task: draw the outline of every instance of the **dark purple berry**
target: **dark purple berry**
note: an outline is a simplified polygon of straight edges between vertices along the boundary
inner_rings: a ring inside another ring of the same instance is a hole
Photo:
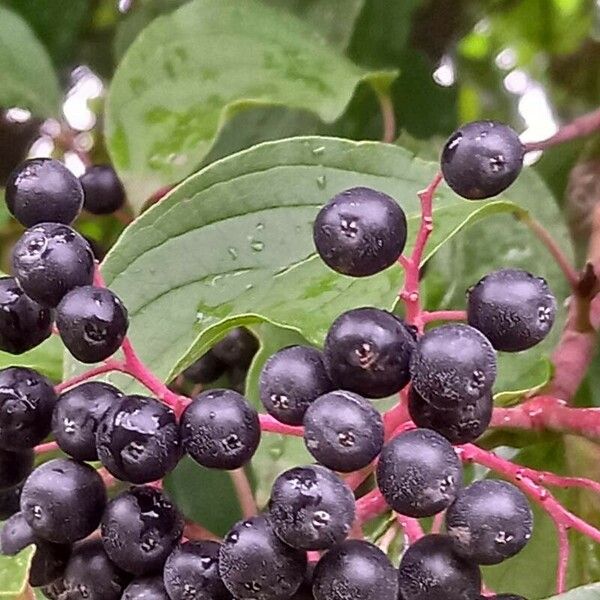
[[[199,394],[187,407],[181,416],[181,433],[184,450],[203,467],[232,470],[241,467],[251,459],[257,449],[261,435],[259,419],[256,411],[243,396],[232,390],[214,389]]]
[[[5,520],[17,513],[20,509],[20,498],[23,484],[21,484],[12,488],[4,490],[0,490],[0,520]]]
[[[524,494],[512,484],[497,480],[486,479],[475,482],[460,492],[456,500],[446,513],[446,528],[454,543],[456,551],[469,561],[485,565],[497,564],[521,551],[531,538],[533,526],[533,515],[528,501]]]
[[[307,449],[315,459],[323,465],[336,471],[349,472],[359,469],[369,464],[381,451],[384,438],[383,420],[379,412],[366,400],[357,394],[345,391],[334,391],[320,397],[307,409],[304,420],[304,438]]]
[[[495,351],[485,336],[476,329],[468,325],[460,324],[448,324],[428,331],[419,341],[411,359],[411,367],[412,384],[418,394],[436,408],[452,409],[462,404],[472,402],[491,391],[497,372]]]
[[[174,412],[156,399],[137,395],[129,395],[116,400],[99,422],[96,434],[96,447],[99,459],[109,472],[119,479],[137,484],[148,483],[162,478],[176,466],[181,456],[181,445],[178,426]]]
[[[227,365],[215,356],[210,350],[202,356],[183,372],[183,376],[189,381],[196,384],[208,384],[213,382],[226,372]]]
[[[292,346],[281,350],[269,357],[262,370],[259,383],[261,400],[268,413],[281,422],[290,425],[301,425],[308,406],[318,397],[332,390],[333,386],[325,368],[321,352],[314,348],[305,346]]]
[[[153,576],[134,579],[126,588],[122,596],[121,600],[171,600],[170,596],[168,595],[164,585],[162,575]]]
[[[54,459],[36,468],[25,482],[20,502],[22,511],[26,520],[38,537],[56,543],[70,543],[84,538],[98,527],[106,502],[106,490],[101,477],[93,468],[84,463],[79,463],[69,459]]]
[[[84,195],[84,207],[89,213],[100,215],[109,214],[115,212],[123,206],[125,202],[125,190],[114,169],[109,165],[94,165],[87,168],[86,171],[79,179]]]
[[[232,330],[211,349],[215,357],[230,367],[236,367],[247,368],[251,362],[258,349],[258,340],[247,329],[241,327],[232,329]]]
[[[0,281],[0,350],[14,354],[21,354],[37,346],[51,335],[52,327],[52,312],[28,297],[18,285],[16,279],[9,277],[2,277]]]
[[[67,225],[73,222],[80,212],[83,204],[83,190],[78,180],[63,164],[56,160],[48,158],[33,158],[25,161],[12,172],[7,182],[6,189],[6,202],[10,212],[27,228],[42,222],[51,222],[62,223]]]
[[[399,435],[385,445],[381,453],[377,467],[377,484],[387,503],[394,511],[407,516],[419,518],[433,516],[448,507],[455,499],[462,485],[462,465],[451,444],[444,437],[433,431],[425,429],[416,429]]]
[[[8,519],[2,526],[0,533],[0,554],[8,556],[12,556],[17,554],[22,550],[35,542],[36,538],[34,531],[29,525],[21,512],[17,512]]]
[[[295,548],[305,550],[320,550],[329,548],[345,539],[350,531],[355,518],[355,503],[353,491],[338,475],[326,468],[316,465],[290,469],[279,476],[273,484],[269,506],[269,518],[275,532],[283,542]]]
[[[65,295],[76,287],[93,284],[94,258],[91,248],[84,238],[69,226],[56,223],[41,223],[24,232],[13,248],[12,259],[13,272],[19,284],[28,296],[43,306],[56,307]]]
[[[34,453],[31,449],[14,452],[0,449],[0,490],[5,490],[13,487],[24,481],[33,469],[34,459]]]
[[[394,600],[398,599],[398,584],[396,571],[388,558],[379,548],[368,542],[361,540],[348,540],[334,547],[321,558],[316,567],[313,578],[313,593],[315,600]]]
[[[398,575],[399,588],[401,600],[472,600],[479,597],[481,587],[481,576],[479,568],[474,564],[467,561],[456,554],[451,540],[447,536],[437,535],[426,535],[408,548],[401,560]]]
[[[225,538],[219,554],[219,573],[226,587],[237,600],[288,600],[297,592],[303,580],[307,564],[306,553],[292,548],[283,543],[274,532],[268,520],[261,515],[238,523],[232,528]]]
[[[408,408],[411,419],[419,427],[433,430],[445,437],[453,444],[462,444],[473,442],[485,432],[490,423],[493,410],[493,397],[491,393],[485,394],[471,402],[463,403],[453,408],[441,409],[433,406],[419,395],[412,386],[408,396]]]
[[[335,320],[327,334],[324,350],[324,360],[326,368],[336,388],[352,391],[369,398],[382,398],[398,392],[407,384],[410,378],[409,369],[410,358],[416,344],[413,332],[406,326],[402,320],[388,312],[373,308],[365,307],[351,310],[344,313]]]
[[[48,379],[32,369],[21,367],[10,367],[0,371],[0,447],[9,450],[23,450],[32,448],[43,440],[50,432],[52,412],[57,398],[53,387]]]
[[[178,546],[167,559],[164,569],[164,583],[171,600],[230,600],[231,596],[222,581],[219,574],[219,555],[221,544],[213,541],[191,541]]]
[[[118,389],[107,383],[93,381],[81,384],[65,392],[59,397],[54,409],[52,420],[52,431],[60,448],[75,459],[82,461],[91,461],[98,460],[96,445],[96,433],[99,421],[113,404],[119,400],[123,395]]]
[[[129,323],[127,310],[117,295],[108,289],[91,286],[82,286],[74,289],[65,295],[57,307],[56,316],[56,324],[62,340],[69,351],[76,359],[84,363],[94,363],[103,361],[113,355],[121,345],[126,335]]]
[[[554,322],[557,307],[556,300],[544,279],[533,275],[525,271],[514,269],[506,269],[493,272],[484,277],[468,291],[468,323],[486,336],[497,351],[516,352],[531,348],[543,340],[549,333]]]
[[[123,592],[131,578],[115,565],[107,556],[99,539],[92,539],[78,543],[74,548],[62,579],[62,583],[58,588],[63,590],[64,595],[56,597],[60,600],[120,600]]]
[[[33,556],[29,572],[29,584],[34,587],[48,586],[63,576],[66,567],[70,558],[72,548],[70,544],[58,544],[37,539],[35,552]]]
[[[376,274],[392,265],[397,261],[405,246],[407,234],[407,224],[404,212],[394,199],[383,193],[366,187],[356,187],[344,191],[333,197],[319,212],[314,222],[313,237],[316,248],[322,260],[333,270],[349,276],[360,277]]]
[[[183,519],[178,510],[167,496],[159,490],[148,486],[138,486],[122,493],[108,503],[101,522],[101,536],[105,551],[113,562],[122,569],[139,576],[156,573],[161,570],[168,556],[179,541],[183,531]]]
[[[488,198],[500,194],[513,183],[521,171],[523,165],[524,147],[515,131],[502,123],[491,121],[476,121],[464,125],[452,134],[444,146],[441,158],[441,169],[445,180],[456,193],[469,200],[476,200]]]

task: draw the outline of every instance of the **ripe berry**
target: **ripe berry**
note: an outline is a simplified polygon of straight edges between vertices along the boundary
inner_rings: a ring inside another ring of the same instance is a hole
[[[379,548],[368,542],[360,540],[349,540],[335,546],[322,557],[316,566],[313,578],[313,593],[315,600],[377,600],[396,600],[398,596],[398,584],[396,572],[389,559]]]
[[[219,574],[230,593],[238,600],[289,600],[299,588],[303,580],[307,564],[306,553],[292,548],[283,543],[275,534],[268,520],[262,515],[238,523],[232,528],[225,538],[219,554]]]
[[[138,395],[129,395],[116,400],[99,422],[96,434],[96,447],[99,459],[109,472],[119,479],[137,484],[148,483],[162,478],[176,466],[181,456],[181,445],[178,426],[174,412],[156,399]]]
[[[475,565],[463,559],[454,552],[452,541],[446,536],[433,534],[425,536],[410,546],[402,558],[399,568],[398,577],[400,596],[403,600],[472,600],[479,596],[481,587],[481,576],[479,568]]]
[[[258,340],[248,330],[242,327],[238,327],[233,329],[211,349],[215,357],[230,367],[238,367],[247,368],[258,349]]]
[[[109,289],[90,286],[84,286],[73,289],[65,295],[57,307],[56,322],[62,341],[73,356],[80,361],[86,363],[92,363],[101,362],[116,352],[125,337],[128,327],[128,313],[120,299]]]
[[[15,555],[28,546],[34,543],[36,538],[33,530],[29,525],[20,511],[13,515],[4,523],[0,532],[0,554],[7,556],[11,556]]]
[[[50,310],[42,306],[27,296],[12,277],[2,277],[0,281],[0,350],[14,354],[20,354],[37,346],[51,335],[52,327],[52,314]]]
[[[29,227],[44,222],[51,222],[62,223],[67,225],[73,222],[80,212],[83,204],[83,190],[77,178],[62,164],[57,160],[46,158],[34,158],[24,162],[11,173],[6,186],[6,202],[9,210],[24,226]]]
[[[181,417],[181,434],[184,450],[203,467],[232,470],[241,467],[251,459],[257,449],[261,435],[259,419],[256,411],[243,396],[232,390],[214,389],[199,394],[186,408]]]
[[[52,413],[56,400],[56,395],[53,387],[48,379],[32,369],[21,367],[10,367],[0,371],[0,447],[9,450],[20,450],[32,448],[39,443],[49,434]]]
[[[271,356],[265,364],[262,370],[259,383],[261,400],[268,413],[283,423],[291,425],[301,425],[307,408],[316,398],[330,391],[333,387],[324,365],[321,353],[315,348],[304,346],[293,346],[283,349]]]
[[[497,564],[521,551],[531,537],[533,525],[533,515],[527,499],[523,493],[513,485],[504,481],[485,479],[474,483],[462,491],[455,502],[446,512],[446,527],[449,536],[453,539],[456,551],[470,561],[485,565]]]
[[[373,275],[389,267],[397,261],[405,246],[407,234],[407,226],[406,217],[402,209],[390,196],[372,189],[363,187],[348,189],[333,197],[319,212],[314,222],[313,237],[316,248],[321,258],[331,269],[343,274],[358,277]]]
[[[514,269],[505,269],[492,272],[484,277],[468,291],[468,322],[486,336],[497,351],[516,352],[531,348],[543,340],[551,330],[556,315],[556,300],[543,278],[534,276],[526,271]]]
[[[320,397],[307,409],[304,420],[304,438],[307,449],[315,459],[323,465],[336,471],[349,472],[359,469],[369,464],[380,452],[383,445],[384,432],[382,417],[369,402],[357,394],[340,390],[328,393]]]
[[[167,496],[160,491],[149,486],[138,486],[122,493],[108,503],[101,522],[101,536],[105,551],[111,560],[122,569],[139,576],[158,572],[163,566],[168,556],[180,539],[183,531],[183,519],[178,510]]]
[[[99,539],[92,539],[78,543],[75,547],[65,570],[62,581],[62,588],[65,592],[64,596],[57,597],[72,600],[119,600],[130,578],[108,558]]]
[[[158,576],[139,578],[133,580],[127,587],[122,595],[121,600],[170,600],[164,585],[162,576]]]
[[[79,179],[84,195],[84,208],[92,214],[101,215],[113,213],[122,207],[125,202],[125,190],[114,169],[109,165],[96,165],[88,167],[86,171]]]
[[[213,382],[226,372],[227,365],[215,356],[210,350],[201,357],[183,372],[183,375],[187,380],[197,384],[208,384]]]
[[[290,469],[279,476],[273,484],[269,506],[269,518],[275,532],[283,542],[295,548],[305,550],[320,550],[329,548],[345,539],[351,528],[355,515],[355,503],[353,491],[337,474],[321,466],[315,465]]]
[[[447,508],[455,499],[458,492],[462,485],[462,465],[450,443],[436,432],[426,429],[416,429],[399,435],[384,446],[380,456],[377,468],[377,484],[389,506],[398,513],[417,518],[432,516]]]
[[[13,487],[25,480],[32,470],[34,462],[34,453],[31,449],[15,452],[0,449],[0,490],[5,490]]]
[[[428,331],[419,341],[412,357],[410,366],[413,386],[419,395],[428,401],[434,408],[452,409],[462,404],[474,401],[491,391],[496,375],[496,353],[487,338],[476,329],[465,324],[448,324]]]
[[[52,432],[58,444],[63,451],[80,461],[91,461],[98,460],[96,445],[96,433],[99,421],[108,410],[123,394],[115,387],[106,383],[94,381],[81,384],[65,392],[59,397],[54,409],[52,420]]]
[[[67,459],[54,459],[36,468],[26,480],[21,497],[21,509],[27,522],[39,538],[58,543],[71,543],[87,536],[98,526],[106,503],[106,490],[101,477],[93,468],[86,464]]]
[[[458,406],[447,410],[434,407],[417,393],[415,389],[411,388],[408,397],[408,408],[411,419],[419,427],[433,430],[445,437],[453,444],[463,444],[474,441],[485,432],[491,420],[493,409],[493,397],[491,393],[485,394],[471,402],[463,403]]]
[[[221,544],[213,541],[189,541],[175,548],[165,563],[164,572],[164,584],[171,600],[230,600],[231,596],[219,576],[219,553]]]
[[[382,398],[398,392],[408,383],[410,358],[415,346],[414,335],[401,319],[386,311],[365,307],[348,311],[339,316],[332,325],[327,335],[324,350],[324,359],[326,368],[335,386],[347,390],[372,398]]]
[[[23,484],[21,484],[12,488],[4,490],[0,490],[0,520],[5,520],[9,518],[20,510],[20,498]]]
[[[91,248],[81,235],[68,226],[56,223],[41,223],[24,232],[13,248],[12,257],[13,272],[20,286],[30,298],[44,306],[55,307],[68,292],[76,287],[92,284],[94,268],[94,258]]]
[[[29,572],[29,584],[34,587],[46,586],[55,581],[63,575],[70,558],[72,548],[70,544],[58,544],[37,539],[35,552],[33,556]]]
[[[488,198],[501,193],[513,183],[519,174],[523,165],[524,147],[515,131],[502,123],[491,121],[476,121],[464,125],[450,136],[443,149],[441,159],[441,169],[445,180],[455,192],[466,199],[475,200]]]

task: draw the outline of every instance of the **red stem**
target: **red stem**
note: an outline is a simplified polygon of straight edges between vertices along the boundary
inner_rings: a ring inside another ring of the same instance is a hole
[[[555,522],[557,531],[558,545],[558,554],[557,577],[556,590],[558,594],[564,593],[566,590],[566,584],[570,551],[570,545],[568,537],[568,529],[565,527]]]
[[[467,315],[466,311],[458,310],[441,310],[439,311],[422,311],[421,316],[422,322],[426,324],[437,321],[467,321]]]
[[[39,455],[56,451],[60,449],[57,442],[51,441],[53,442],[48,442],[37,445],[34,449],[35,455]]]
[[[107,360],[103,363],[65,381],[55,386],[55,391],[60,394],[65,390],[94,377],[113,371],[119,371],[126,372],[124,364],[112,358]]]

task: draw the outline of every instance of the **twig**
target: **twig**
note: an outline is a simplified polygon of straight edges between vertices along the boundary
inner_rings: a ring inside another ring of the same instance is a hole
[[[425,324],[438,321],[467,321],[467,315],[466,311],[460,310],[441,310],[439,311],[422,311],[421,318],[422,322]]]
[[[107,359],[105,362],[59,384],[55,387],[56,393],[61,393],[65,390],[75,386],[96,376],[115,371],[125,371],[125,367],[123,363],[113,359]]]
[[[300,426],[292,426],[281,423],[269,415],[260,414],[259,417],[262,432],[267,432],[298,437],[302,437],[304,434],[304,428]]]
[[[557,577],[556,592],[559,594],[566,592],[566,584],[570,551],[570,545],[568,537],[568,529],[555,521],[557,531],[558,543],[558,554]]]
[[[244,518],[248,518],[257,515],[259,511],[247,476],[243,467],[229,472]]]
[[[37,445],[34,449],[35,455],[40,455],[60,450],[59,446],[58,446],[57,442],[53,441],[52,442],[48,442]]]
[[[390,94],[382,92],[377,92],[378,99],[380,104],[383,121],[383,132],[382,141],[386,143],[393,143],[396,137],[396,128],[394,106]]]

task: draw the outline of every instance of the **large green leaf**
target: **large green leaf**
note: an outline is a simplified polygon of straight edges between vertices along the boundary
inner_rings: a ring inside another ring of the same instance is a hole
[[[123,299],[130,312],[132,341],[148,365],[165,380],[197,358],[232,326],[267,321],[298,331],[312,343],[319,344],[336,315],[355,306],[370,305],[393,307],[402,279],[401,269],[395,266],[373,277],[358,279],[341,276],[328,269],[315,254],[312,239],[312,222],[321,205],[334,194],[351,186],[364,185],[383,190],[399,200],[408,216],[410,252],[421,213],[416,193],[430,181],[438,166],[420,160],[401,148],[373,142],[360,143],[328,138],[295,138],[261,145],[213,164],[189,179],[129,227],[108,256],[102,268],[108,283]],[[503,199],[485,203],[466,202],[442,185],[434,203],[436,224],[429,248],[430,256],[463,226],[491,214],[517,211],[517,206]],[[72,373],[72,363],[67,366],[67,373]]]
[[[600,582],[588,585],[579,587],[571,590],[563,594],[553,596],[548,600],[600,600]]]
[[[63,372],[63,360],[64,346],[57,335],[53,335],[40,345],[33,349],[19,355],[15,355],[0,351],[0,369],[12,366],[22,366],[31,368],[37,370],[52,380],[56,382],[61,380]]]
[[[29,568],[35,550],[34,546],[30,546],[15,556],[0,556],[0,597],[4,600],[16,600],[21,597],[26,587]]]
[[[134,41],[116,72],[107,101],[106,135],[111,156],[127,187],[131,203],[138,210],[147,198],[160,187],[177,181],[194,171],[213,144],[216,135],[225,122],[238,112],[257,105],[274,104],[312,111],[324,121],[331,122],[341,114],[360,81],[368,81],[378,86],[387,86],[395,76],[393,72],[369,73],[357,67],[331,49],[308,25],[292,15],[269,7],[255,0],[195,0],[168,15],[157,18]]]
[[[8,107],[17,106],[25,108],[40,116],[56,115],[59,109],[60,91],[57,79],[48,55],[27,24],[22,18],[7,8],[0,6],[0,106]]]

